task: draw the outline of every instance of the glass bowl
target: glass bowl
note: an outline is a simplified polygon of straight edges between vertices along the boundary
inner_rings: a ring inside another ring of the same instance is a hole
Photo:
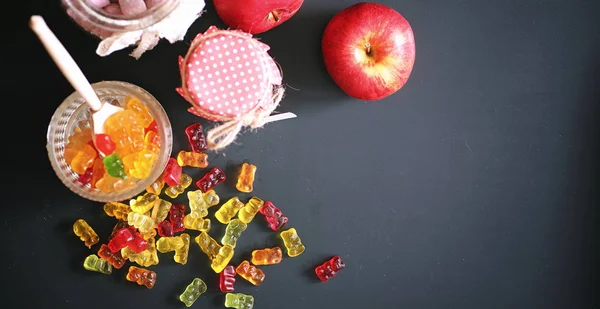
[[[57,109],[52,117],[47,133],[47,150],[50,162],[56,174],[66,187],[80,196],[90,200],[99,202],[122,201],[136,196],[143,192],[147,187],[160,177],[171,155],[173,140],[171,124],[167,115],[161,104],[147,91],[135,85],[126,82],[116,81],[101,81],[92,85],[102,102],[109,102],[116,105],[123,106],[125,97],[130,96],[138,98],[149,110],[156,122],[160,139],[160,152],[151,172],[146,179],[137,179],[135,184],[117,192],[103,192],[89,184],[83,184],[78,181],[79,175],[73,171],[64,158],[65,146],[76,128],[91,128],[91,110],[82,97],[76,91],[67,97]]]

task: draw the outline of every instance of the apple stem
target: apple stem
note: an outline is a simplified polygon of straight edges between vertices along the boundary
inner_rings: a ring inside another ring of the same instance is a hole
[[[367,55],[370,55],[371,53],[371,44],[367,42],[365,45]]]

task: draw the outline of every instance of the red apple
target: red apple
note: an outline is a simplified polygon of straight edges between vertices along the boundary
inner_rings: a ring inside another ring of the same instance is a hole
[[[300,8],[304,0],[272,0],[268,1],[262,0],[214,0],[215,9],[218,15],[226,25],[232,28],[255,34],[264,32],[273,28],[281,24],[291,18]]]
[[[326,68],[329,74],[338,86],[346,93],[355,98],[363,100],[378,100],[393,94],[405,85],[412,71],[415,59],[415,43],[412,29],[407,20],[399,13],[393,9],[382,4],[363,2],[351,6],[341,11],[332,18],[325,29],[322,39],[322,51]]]

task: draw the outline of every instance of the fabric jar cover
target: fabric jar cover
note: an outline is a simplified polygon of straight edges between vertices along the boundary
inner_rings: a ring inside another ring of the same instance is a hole
[[[214,150],[222,148],[234,141],[236,136],[244,126],[258,128],[265,124],[265,120],[275,109],[283,97],[282,74],[274,60],[268,54],[269,46],[253,38],[251,34],[237,30],[220,30],[213,25],[204,33],[198,34],[194,39],[185,57],[179,57],[179,66],[183,85],[175,90],[193,106],[187,109],[191,113],[206,119],[224,123],[208,131],[207,138],[209,148]]]

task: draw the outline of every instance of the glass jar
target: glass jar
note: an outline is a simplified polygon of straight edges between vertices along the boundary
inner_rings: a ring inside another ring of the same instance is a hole
[[[65,147],[69,141],[69,137],[73,134],[76,128],[82,129],[91,127],[91,110],[82,97],[76,91],[67,97],[57,109],[52,117],[47,133],[47,149],[50,162],[59,179],[73,192],[87,199],[100,202],[119,201],[129,199],[141,193],[161,175],[171,155],[173,141],[171,125],[168,116],[160,103],[147,91],[135,85],[119,81],[102,81],[91,85],[103,103],[108,102],[120,106],[125,104],[124,98],[129,96],[138,98],[148,109],[156,121],[158,134],[160,139],[160,150],[156,161],[148,177],[144,179],[137,179],[134,184],[118,192],[103,192],[89,184],[84,184],[78,181],[80,176],[72,170],[70,166],[65,160]]]
[[[123,32],[141,30],[151,26],[162,20],[172,12],[179,4],[180,0],[163,0],[159,3],[139,14],[132,16],[117,15],[109,13],[104,10],[93,5],[92,0],[61,0],[63,6],[66,10],[68,15],[83,28],[87,31],[101,38],[105,38],[116,32]]]

